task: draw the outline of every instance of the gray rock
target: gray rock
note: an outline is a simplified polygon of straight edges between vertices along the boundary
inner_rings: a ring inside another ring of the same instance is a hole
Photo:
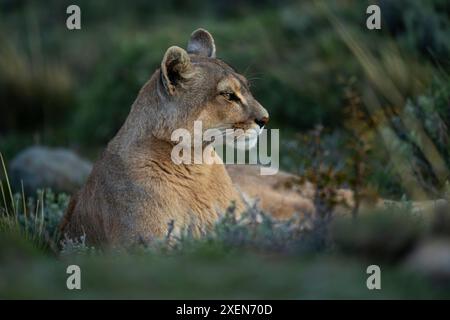
[[[71,193],[78,189],[85,181],[92,169],[92,164],[88,161],[81,158],[71,151],[66,149],[58,148],[54,149],[40,146],[34,146],[21,151],[12,161],[10,167],[10,177],[13,188],[17,191],[21,190],[21,181],[23,181],[24,188],[26,195],[33,195],[38,188],[50,188],[54,191]]]
[[[416,248],[406,260],[405,266],[410,270],[421,273],[423,275],[435,280],[443,281],[448,284],[450,284],[450,239],[446,238],[441,239],[437,238],[435,239],[429,240],[422,243]]]

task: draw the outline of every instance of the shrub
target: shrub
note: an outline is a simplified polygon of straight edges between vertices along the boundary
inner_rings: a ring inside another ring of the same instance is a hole
[[[414,52],[418,52],[422,56],[438,64],[443,64],[449,66],[448,57],[450,53],[450,43],[448,35],[450,28],[450,23],[448,19],[450,12],[450,7],[445,2],[440,0],[428,1],[421,1],[403,0],[397,1],[379,0],[383,19],[387,28],[399,41],[403,43]]]
[[[3,158],[0,153],[0,163],[3,168],[3,173],[0,180],[0,189],[1,193],[0,206],[0,232],[18,233],[37,247],[42,249],[49,250],[56,254],[58,253],[59,240],[60,236],[58,228],[59,224],[68,204],[69,197],[64,194],[55,195],[51,190],[37,190],[35,197],[27,197],[22,187],[21,192],[14,192],[11,187]]]

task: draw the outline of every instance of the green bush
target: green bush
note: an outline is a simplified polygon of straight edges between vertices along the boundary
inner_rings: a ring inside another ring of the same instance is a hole
[[[383,19],[388,30],[400,41],[413,51],[435,63],[439,64],[443,64],[449,67],[448,57],[450,53],[450,43],[448,35],[450,28],[450,23],[449,19],[450,13],[450,7],[446,1],[437,0],[429,1],[402,0],[396,1],[382,0],[379,1]]]
[[[393,127],[399,139],[395,148],[396,152],[403,155],[404,159],[408,159],[408,162],[413,170],[417,185],[421,187],[431,198],[444,197],[445,188],[450,178],[450,138],[448,129],[450,125],[450,113],[449,109],[450,93],[450,79],[448,75],[436,77],[427,91],[423,94],[413,99],[408,100],[403,110],[399,115],[392,118]],[[392,178],[396,178],[395,174]]]

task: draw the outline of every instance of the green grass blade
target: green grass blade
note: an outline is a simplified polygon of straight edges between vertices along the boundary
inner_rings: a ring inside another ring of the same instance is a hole
[[[25,228],[25,235],[28,240],[28,224],[27,209],[26,200],[24,190],[23,182],[21,179],[21,192],[23,209]]]
[[[13,195],[10,183],[3,156],[1,152],[0,153],[0,158],[2,165],[5,178],[8,189],[12,207],[14,214],[17,214],[13,197]]]

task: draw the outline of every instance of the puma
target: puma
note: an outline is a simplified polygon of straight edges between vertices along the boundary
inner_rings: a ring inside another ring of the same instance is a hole
[[[237,213],[245,210],[242,199],[220,159],[211,165],[204,164],[178,165],[173,163],[170,156],[174,144],[171,140],[171,133],[178,128],[192,129],[194,121],[202,121],[204,129],[216,128],[221,130],[237,128],[245,130],[264,126],[268,120],[269,114],[251,95],[246,78],[215,56],[215,46],[213,38],[206,30],[198,29],[191,36],[186,50],[175,46],[168,48],[158,69],[140,91],[124,124],[96,162],[86,183],[80,191],[72,197],[60,227],[63,234],[73,238],[85,235],[88,243],[116,246],[164,236],[168,230],[169,223],[173,221],[175,230],[180,230],[189,225],[195,235],[200,235],[214,224],[220,212],[224,212],[233,202]]]
[[[192,33],[186,50],[176,46],[167,49],[160,66],[140,91],[124,124],[96,162],[87,181],[81,190],[73,196],[60,225],[61,232],[72,239],[85,235],[87,243],[104,246],[123,246],[166,236],[170,227],[176,233],[188,227],[197,237],[212,227],[222,213],[233,204],[238,215],[246,209],[245,199],[259,198],[261,207],[277,218],[289,218],[295,213],[314,213],[314,186],[307,182],[299,186],[300,190],[286,187],[295,176],[281,172],[274,176],[260,176],[257,166],[234,165],[225,166],[218,155],[213,152],[214,164],[175,164],[171,158],[171,151],[174,145],[170,134],[179,127],[192,131],[194,122],[201,121],[204,129],[243,129],[245,133],[258,131],[269,122],[269,114],[251,94],[247,79],[217,57],[213,36],[205,30],[199,29]],[[337,190],[337,196],[346,208],[352,208],[353,196],[350,190]],[[256,140],[250,133],[247,138]]]

